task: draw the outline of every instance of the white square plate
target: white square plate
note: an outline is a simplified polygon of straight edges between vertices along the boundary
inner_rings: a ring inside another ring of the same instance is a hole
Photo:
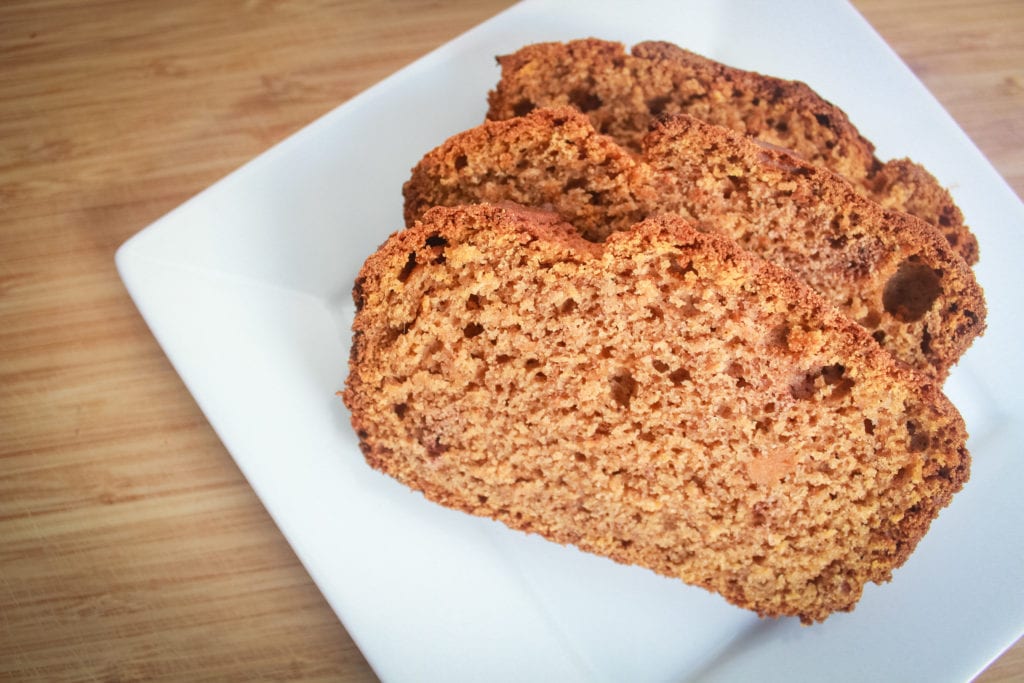
[[[378,674],[387,681],[430,680],[832,680],[965,681],[1024,633],[1024,484],[1021,338],[1018,274],[1024,259],[1024,206],[921,84],[854,10],[843,2],[719,2],[614,3],[529,1],[472,30],[341,106],[142,231],[119,249],[117,263],[127,287],[162,347],[277,523]],[[889,585],[869,587],[856,611],[807,629],[792,620],[763,621],[701,590],[436,506],[365,466],[336,391],[344,386],[352,309],[350,289],[361,262],[392,232],[402,227],[401,185],[420,156],[450,135],[483,121],[487,92],[499,78],[493,57],[532,42],[593,36],[633,43],[647,39],[665,39],[739,67],[806,81],[848,113],[884,157],[909,156],[929,167],[952,191],[982,243],[978,271],[990,305],[989,328],[950,378],[946,391],[963,412],[972,434],[973,478]]]

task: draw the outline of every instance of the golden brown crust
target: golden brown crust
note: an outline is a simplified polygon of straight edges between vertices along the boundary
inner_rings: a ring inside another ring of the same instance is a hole
[[[413,228],[394,234],[365,264],[357,280],[353,346],[344,398],[368,463],[440,503],[716,591],[735,604],[768,616],[794,615],[809,623],[854,606],[866,581],[885,582],[913,549],[937,513],[968,478],[963,420],[937,388],[896,363],[859,328],[785,271],[748,254],[721,236],[700,233],[677,217],[652,218],[594,245],[550,214],[483,205],[430,210]]]
[[[537,107],[574,106],[587,114],[600,132],[607,134],[637,152],[650,125],[662,117],[684,113],[714,124],[724,126],[788,150],[811,163],[825,167],[849,179],[863,193],[886,206],[912,213],[937,226],[969,265],[977,261],[977,243],[947,190],[921,166],[908,167],[904,161],[881,163],[874,155],[874,146],[861,135],[842,110],[822,98],[805,84],[732,68],[665,42],[638,43],[629,54],[620,43],[590,39],[559,43],[538,43],[498,59],[503,73],[500,82],[489,95],[488,119],[499,120],[521,115]]]
[[[505,201],[554,210],[589,239],[602,240],[615,231],[625,230],[644,217],[669,212],[694,219],[702,229],[724,234],[766,258],[791,270],[869,331],[898,359],[941,380],[984,328],[985,302],[974,275],[933,227],[909,215],[883,209],[861,195],[837,175],[727,129],[681,115],[658,123],[644,140],[642,156],[634,156],[594,130],[586,116],[568,107],[536,110],[522,117],[488,123],[455,136],[423,158],[405,187],[406,223],[410,224],[430,206]]]
[[[938,227],[949,243],[967,263],[973,265],[979,260],[979,247],[976,237],[965,227],[962,213],[949,194],[926,169],[908,159],[897,159],[881,164],[867,182],[869,196],[885,208],[906,212]]]

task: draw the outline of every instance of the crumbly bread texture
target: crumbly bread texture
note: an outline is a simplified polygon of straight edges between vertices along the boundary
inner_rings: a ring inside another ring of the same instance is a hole
[[[482,205],[432,209],[412,228],[396,233],[363,265],[354,290],[356,308],[349,378],[343,395],[367,461],[433,501],[715,591],[733,603],[766,616],[792,615],[808,623],[854,607],[866,582],[887,582],[969,474],[962,418],[936,387],[897,363],[862,330],[783,269],[741,250],[729,239],[696,231],[679,217],[652,218],[597,245],[549,213]]]
[[[524,116],[488,123],[453,137],[422,159],[404,188],[406,220],[410,226],[429,206],[508,201],[555,211],[589,240],[600,241],[648,216],[672,212],[690,219],[703,230],[724,234],[767,259],[788,268],[872,334],[896,358],[940,381],[984,328],[985,301],[974,274],[932,226],[903,212],[886,210],[854,191],[850,184],[835,174],[775,148],[767,149],[742,134],[683,115],[662,121],[644,138],[642,155],[633,155],[606,136],[597,133],[588,118],[571,107],[535,110]]]
[[[621,43],[590,39],[561,43],[543,43],[526,46],[514,54],[498,58],[502,72],[501,80],[490,94],[488,118],[497,121],[526,113],[537,107],[572,105],[587,114],[601,131],[637,153],[651,124],[662,117],[682,113],[744,133],[772,145],[781,146],[813,164],[823,166],[848,178],[861,191],[884,206],[909,212],[937,226],[957,252],[971,265],[978,260],[978,244],[947,190],[924,168],[906,159],[883,163],[874,156],[874,146],[857,131],[844,112],[822,98],[804,83],[784,80],[726,66],[665,42],[642,42],[627,53]]]

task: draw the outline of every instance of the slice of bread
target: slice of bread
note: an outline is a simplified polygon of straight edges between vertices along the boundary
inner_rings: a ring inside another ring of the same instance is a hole
[[[439,503],[715,591],[731,602],[766,616],[796,616],[808,623],[854,607],[866,582],[884,582],[906,560],[941,508],[967,480],[969,464],[963,420],[937,387],[897,363],[857,326],[786,271],[744,251],[725,237],[698,232],[678,217],[652,218],[597,245],[550,213],[483,205],[429,210],[412,228],[396,233],[366,262],[356,281],[354,335],[344,399],[368,463]]]
[[[978,245],[947,190],[922,167],[906,159],[883,163],[874,156],[874,146],[859,133],[843,111],[822,98],[805,84],[732,68],[665,42],[640,42],[628,54],[620,43],[591,39],[563,43],[539,43],[498,58],[502,72],[501,80],[489,96],[488,119],[501,120],[524,114],[537,107],[572,105],[587,114],[598,129],[637,153],[652,122],[669,115],[685,114],[747,134],[769,144],[782,147],[813,164],[823,166],[849,179],[860,191],[886,207],[909,212],[937,226],[957,252],[971,265],[978,260]]]
[[[558,109],[539,109],[521,117],[488,123],[453,137],[423,158],[405,186],[406,222],[411,225],[430,206],[505,201],[554,210],[588,239],[600,241],[648,216],[671,212],[692,219],[701,229],[724,234],[767,259],[788,268],[869,331],[896,358],[940,381],[983,329],[986,310],[982,291],[972,272],[931,225],[902,212],[885,210],[856,192],[841,177],[776,149],[767,149],[746,136],[681,115],[662,122],[645,138],[643,156],[633,155],[596,131],[586,116],[569,107]]]

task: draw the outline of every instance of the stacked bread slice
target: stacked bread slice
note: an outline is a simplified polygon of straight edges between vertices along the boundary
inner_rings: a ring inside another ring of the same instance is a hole
[[[978,245],[947,190],[925,169],[906,158],[882,163],[874,154],[874,146],[860,134],[843,111],[822,98],[805,84],[733,68],[664,42],[639,42],[628,54],[620,43],[590,39],[559,43],[538,43],[499,58],[503,76],[490,97],[489,119],[498,120],[521,115],[537,107],[574,105],[589,116],[599,131],[609,135],[626,147],[638,151],[652,122],[669,115],[685,114],[744,134],[846,177],[854,188],[885,207],[905,211],[935,225],[970,265],[978,260]]]
[[[585,98],[571,82],[566,89],[577,108],[536,106],[453,137],[425,156],[405,187],[407,229],[394,234],[365,264],[356,281],[354,335],[344,399],[368,463],[440,503],[716,591],[733,603],[767,616],[796,616],[809,623],[853,607],[868,581],[883,582],[905,561],[934,518],[968,479],[969,461],[964,423],[938,385],[984,325],[984,299],[969,266],[940,229],[913,215],[880,206],[866,189],[879,170],[851,183],[831,170],[728,128],[682,114],[663,118],[642,135],[629,137],[629,113],[619,107],[595,125],[617,137],[603,135],[582,109],[601,112],[611,97]],[[513,93],[508,68],[496,92]],[[492,93],[492,114],[502,99]]]

